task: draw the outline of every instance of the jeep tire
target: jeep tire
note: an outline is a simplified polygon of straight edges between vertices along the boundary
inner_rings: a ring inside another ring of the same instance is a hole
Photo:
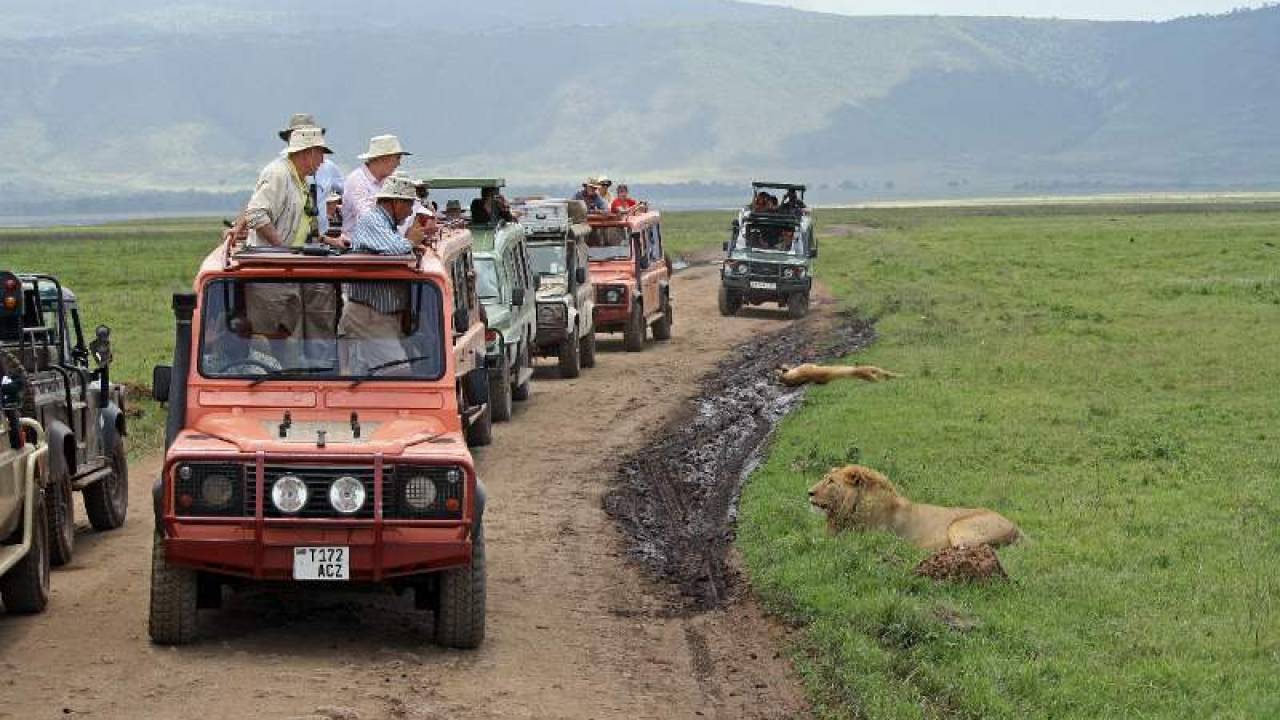
[[[444,646],[465,649],[477,648],[485,638],[486,596],[486,579],[484,533],[482,524],[476,530],[473,536],[471,562],[469,567],[444,571],[440,575],[434,622],[434,635],[436,643]]]
[[[809,296],[808,292],[798,292],[789,296],[787,303],[787,312],[789,317],[793,319],[800,319],[807,315],[809,307]]]
[[[511,381],[512,371],[509,363],[504,354],[499,371],[496,375],[491,376],[489,385],[490,391],[490,405],[493,421],[502,422],[511,420],[513,409],[513,391]]]
[[[94,529],[100,531],[116,529],[125,523],[128,505],[128,465],[123,436],[117,433],[108,458],[112,473],[84,489],[83,496],[87,515]]]
[[[670,340],[672,336],[673,312],[669,296],[663,298],[662,315],[653,325],[652,330],[652,335],[655,340],[662,341]]]
[[[560,343],[559,354],[559,368],[561,377],[565,379],[571,379],[579,377],[581,369],[581,350],[576,335],[576,328],[574,334],[568,337]]]
[[[628,352],[638,352],[643,350],[647,326],[644,317],[643,310],[639,303],[632,305],[632,310],[624,329],[624,349]]]
[[[65,472],[59,472],[50,482],[47,487],[44,505],[48,518],[47,522],[48,536],[48,551],[51,566],[62,566],[70,562],[73,555],[75,540],[74,492],[69,478]]]
[[[488,404],[480,417],[466,427],[465,434],[467,445],[473,447],[489,446],[492,442],[492,404]]]
[[[163,645],[180,645],[192,643],[197,638],[198,620],[198,574],[195,570],[170,566],[167,561],[164,540],[159,533],[154,533],[153,538],[149,620],[149,634],[152,642]]]
[[[580,338],[580,347],[581,367],[586,368],[591,368],[596,366],[596,337],[593,329]]]
[[[741,307],[741,300],[736,296],[731,294],[728,289],[722,285],[719,291],[718,302],[720,315],[728,317],[733,316],[738,312]]]
[[[25,556],[0,579],[0,597],[7,612],[14,614],[32,614],[42,612],[48,604],[50,580],[50,537],[49,520],[44,492],[38,489],[35,495],[35,506],[32,513],[33,523],[32,544]],[[25,530],[22,526],[14,532],[19,543]]]
[[[517,402],[526,402],[531,396],[531,389],[532,373],[530,377],[523,382],[514,386],[512,394],[513,400]],[[520,355],[520,361],[515,373],[517,377],[525,369],[533,367],[528,343],[525,343],[522,351]]]

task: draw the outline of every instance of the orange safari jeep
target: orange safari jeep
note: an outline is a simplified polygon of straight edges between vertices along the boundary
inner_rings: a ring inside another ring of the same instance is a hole
[[[651,326],[655,340],[670,340],[673,318],[670,290],[671,266],[664,252],[659,213],[642,204],[623,214],[590,214],[587,219],[592,231],[587,242],[591,282],[595,288],[594,324],[597,332],[623,332],[625,350],[635,352],[643,349],[647,328]]]
[[[464,438],[459,405],[483,406],[488,398],[484,364],[463,375],[454,339],[478,332],[483,356],[483,327],[456,305],[448,268],[434,248],[417,256],[331,255],[327,249],[236,248],[227,243],[206,258],[195,281],[195,293],[173,296],[177,327],[173,367],[157,367],[153,383],[156,400],[169,402],[166,460],[154,490],[155,534],[151,576],[150,637],[159,644],[188,643],[196,638],[198,609],[219,607],[223,586],[269,583],[320,586],[380,585],[414,593],[418,608],[433,610],[436,642],[467,649],[481,644],[485,630],[484,492]],[[446,231],[434,247],[463,242]]]

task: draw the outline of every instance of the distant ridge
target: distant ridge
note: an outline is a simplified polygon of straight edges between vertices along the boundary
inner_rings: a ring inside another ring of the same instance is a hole
[[[1280,179],[1280,7],[1154,24],[971,18],[850,18],[717,0],[667,0],[589,7],[565,0],[497,0],[460,6],[441,0],[375,0],[365,3],[236,0],[168,3],[117,0],[91,12],[73,0],[9,0],[0,10],[0,211],[15,204],[154,192],[232,195],[247,189],[259,167],[280,147],[273,132],[291,111],[312,110],[327,124],[340,162],[349,168],[371,134],[396,131],[415,154],[412,167],[438,173],[495,172],[526,185],[553,185],[597,170],[643,182],[733,182],[760,174],[804,178],[844,198],[1164,189],[1275,188]]]

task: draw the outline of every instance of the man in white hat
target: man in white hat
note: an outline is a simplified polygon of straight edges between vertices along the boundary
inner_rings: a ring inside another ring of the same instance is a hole
[[[380,135],[370,139],[368,151],[357,157],[364,163],[348,175],[344,183],[342,211],[343,226],[348,233],[352,232],[361,216],[374,206],[376,196],[386,178],[392,175],[399,167],[402,157],[411,154],[403,149],[396,135]]]
[[[344,175],[340,168],[330,157],[326,156],[313,176],[314,193],[317,200],[317,207],[321,207],[319,201],[327,199],[333,193],[340,195],[343,191],[343,181]],[[308,113],[296,113],[291,116],[286,128],[279,131],[278,136],[287,144],[294,130],[304,127],[320,127],[314,116]],[[327,213],[322,213],[318,218],[318,230],[321,237],[328,235],[330,221]],[[327,132],[325,128],[321,127],[322,134]]]
[[[286,154],[266,166],[261,173],[254,191],[242,216],[243,225],[248,231],[248,243],[252,246],[301,246],[311,234],[319,232],[316,218],[319,213],[315,199],[304,179],[314,174],[331,150],[326,145],[322,129],[315,127],[302,127],[291,132]]]
[[[375,371],[390,375],[411,373],[413,369],[407,362],[408,354],[402,342],[402,312],[408,308],[409,296],[408,289],[403,282],[363,282],[344,285],[344,292],[347,300],[338,329],[340,352],[348,375],[361,376]],[[390,175],[376,194],[374,207],[360,217],[350,235],[352,252],[391,255],[408,255],[421,245],[425,236],[422,226],[411,222],[403,235],[399,228],[413,213],[418,196],[413,181],[403,175]]]

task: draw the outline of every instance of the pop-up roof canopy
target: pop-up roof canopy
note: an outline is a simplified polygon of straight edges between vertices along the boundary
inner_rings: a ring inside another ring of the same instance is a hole
[[[505,187],[505,179],[501,178],[434,178],[423,181],[429,189],[437,190],[488,188],[500,188]]]
[[[806,191],[806,186],[802,184],[783,183],[763,181],[755,181],[751,183],[754,190],[768,189],[789,190],[795,190],[802,193]]]

